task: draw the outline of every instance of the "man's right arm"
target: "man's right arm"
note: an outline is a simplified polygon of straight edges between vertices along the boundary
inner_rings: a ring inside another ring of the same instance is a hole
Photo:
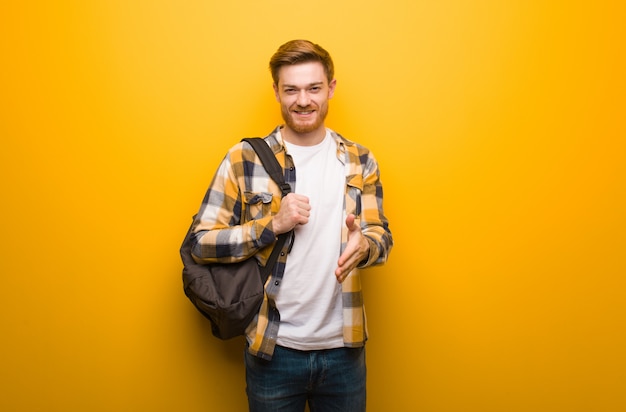
[[[192,250],[192,257],[199,263],[230,263],[244,260],[275,241],[275,235],[272,230],[272,216],[265,216],[257,220],[242,221],[242,190],[240,186],[244,180],[242,176],[238,176],[233,172],[231,152],[224,159],[217,170],[194,222],[195,241]]]

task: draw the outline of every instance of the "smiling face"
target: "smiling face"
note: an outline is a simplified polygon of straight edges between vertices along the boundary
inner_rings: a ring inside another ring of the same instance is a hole
[[[333,96],[336,83],[334,79],[329,83],[322,64],[318,62],[306,62],[297,64],[282,66],[278,73],[278,84],[274,84],[275,97],[281,106],[281,110],[285,125],[283,129],[283,137],[289,142],[300,145],[313,145],[321,142],[326,133],[324,121],[328,112],[328,100]]]

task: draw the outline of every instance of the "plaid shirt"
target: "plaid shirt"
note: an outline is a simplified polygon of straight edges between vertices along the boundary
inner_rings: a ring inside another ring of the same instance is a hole
[[[196,243],[191,252],[197,262],[207,263],[220,262],[224,263],[241,261],[254,255],[264,266],[271,252],[276,236],[272,229],[272,217],[280,208],[281,190],[266,172],[260,160],[249,144],[240,142],[231,148],[221,163],[207,192],[194,224]],[[377,162],[369,150],[344,138],[330,129],[331,135],[337,143],[337,157],[344,164],[346,180],[344,203],[344,219],[349,214],[354,214],[370,246],[369,257],[357,266],[363,268],[385,262],[394,242],[382,209],[383,193]],[[257,317],[248,327],[246,333],[251,354],[269,360],[273,354],[280,321],[280,317],[275,302],[284,272],[290,243],[289,238],[265,286],[266,293]],[[367,338],[366,318],[363,303],[359,271],[355,269],[342,283],[343,305],[343,327],[344,345],[348,347],[363,346]],[[279,126],[271,134],[264,138],[285,170],[285,179],[294,189],[296,173],[292,158],[287,154],[280,132]],[[346,248],[348,231],[346,226],[342,224],[341,253]]]

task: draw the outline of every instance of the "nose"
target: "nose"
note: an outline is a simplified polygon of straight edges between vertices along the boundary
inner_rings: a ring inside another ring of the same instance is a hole
[[[306,107],[310,104],[310,99],[308,94],[306,90],[300,90],[300,91],[297,97],[296,104],[301,107]]]

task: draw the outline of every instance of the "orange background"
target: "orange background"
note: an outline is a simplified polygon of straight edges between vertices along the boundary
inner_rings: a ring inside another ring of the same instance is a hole
[[[95,1],[15,2],[0,6],[0,175],[2,179],[0,285],[1,411],[245,411],[243,341],[218,342],[182,293],[178,247],[224,152],[243,136],[266,135],[281,120],[266,64],[278,45],[292,38],[308,38],[325,46],[335,59],[338,84],[327,125],[372,149],[381,163],[386,209],[396,243],[388,264],[364,274],[371,338],[368,344],[369,411],[480,412],[614,412],[626,410],[625,308],[626,165],[626,14],[622,2],[508,1],[321,1],[309,2]]]

